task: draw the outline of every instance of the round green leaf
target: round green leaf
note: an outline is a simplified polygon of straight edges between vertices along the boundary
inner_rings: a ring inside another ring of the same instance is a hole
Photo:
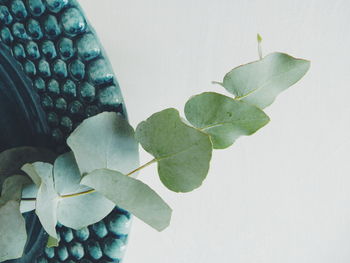
[[[33,170],[30,172],[36,173],[37,178],[38,176],[41,181],[38,192],[37,196],[36,205],[36,213],[43,227],[48,234],[55,239],[59,239],[59,238],[56,232],[57,218],[57,205],[59,197],[55,189],[54,185],[53,170],[53,166],[48,163],[37,162],[32,165]]]
[[[261,109],[242,101],[237,101],[229,97],[217,93],[209,92],[205,92],[191,98],[185,105],[185,114],[187,119],[191,124],[209,134],[210,134],[214,149],[223,149],[232,145],[237,138],[243,135],[251,135],[264,126],[270,121],[268,117]]]
[[[122,174],[118,172],[105,169],[99,169],[101,170],[96,170],[82,178],[82,183],[95,189],[112,201],[120,207],[127,210],[143,221],[159,231],[161,231],[169,225],[172,211],[170,207],[164,202],[160,196],[147,185],[136,179]]]
[[[112,211],[115,205],[109,200],[99,193],[91,193],[82,195],[66,198],[68,197],[61,197],[58,202],[57,209],[57,218],[60,223],[66,226],[77,230],[100,221]],[[71,152],[60,155],[56,160],[54,164],[54,179],[56,192],[61,196],[79,193],[90,190],[91,188],[80,184],[81,179],[81,175],[73,154],[72,152]]]
[[[98,222],[104,218],[114,209],[115,205],[113,202],[106,198],[97,192],[87,194],[73,197],[65,198],[61,198],[58,203],[57,214],[58,220],[62,225],[78,230],[82,228]]]
[[[295,58],[283,53],[272,53],[260,60],[255,62],[240,66],[227,73],[223,81],[224,88],[236,96],[236,99],[240,99],[250,103],[262,109],[270,105],[275,99],[277,95],[300,80],[306,73],[310,66],[310,61]]]
[[[10,200],[0,207],[0,262],[12,259],[20,258],[22,256],[25,246],[27,238],[26,228],[25,225],[25,221],[20,212],[19,207],[19,202]]]
[[[212,144],[208,135],[205,133],[187,125],[182,121],[177,110],[170,108],[154,114],[145,121],[139,124],[136,130],[136,137],[146,151],[153,155],[156,159],[158,163],[158,173],[163,184],[171,190],[177,192],[188,192],[200,186],[207,175],[212,153]]]
[[[138,145],[134,137],[134,130],[122,116],[112,112],[104,112],[93,117],[86,119],[70,136],[67,141],[68,144],[73,151],[78,165],[82,175],[97,169],[106,168],[127,173],[138,167],[139,163],[138,156]]]
[[[56,192],[61,195],[71,194],[88,190],[88,188],[84,186],[80,185],[81,175],[74,156],[73,152],[69,152],[59,156],[56,160],[54,164],[54,180]]]

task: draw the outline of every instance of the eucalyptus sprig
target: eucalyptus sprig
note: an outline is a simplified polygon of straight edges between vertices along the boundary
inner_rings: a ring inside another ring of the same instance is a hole
[[[29,177],[15,175],[6,179],[2,191],[0,203],[0,261],[17,258],[22,255],[26,237],[22,213],[34,209],[50,238],[49,244],[57,245],[59,240],[55,227],[58,222],[73,229],[79,229],[99,221],[109,214],[115,205],[127,210],[160,232],[169,225],[172,211],[162,198],[146,184],[136,178],[136,174],[146,166],[157,163],[160,180],[169,189],[175,192],[189,192],[199,187],[207,176],[213,149],[223,149],[232,145],[240,136],[253,134],[269,122],[269,118],[262,110],[273,102],[278,94],[294,84],[304,76],[310,67],[310,61],[295,58],[283,53],[272,53],[257,61],[235,68],[226,74],[222,82],[216,82],[234,96],[230,97],[214,92],[206,92],[192,97],[187,101],[184,111],[187,120],[183,120],[177,109],[169,108],[154,114],[139,124],[135,131],[122,116],[116,113],[105,112],[85,120],[67,139],[67,143],[72,151],[59,156],[53,164],[42,162],[27,163],[21,168]],[[139,144],[154,157],[147,163],[139,167],[138,150]],[[22,201],[19,195],[22,191]]]

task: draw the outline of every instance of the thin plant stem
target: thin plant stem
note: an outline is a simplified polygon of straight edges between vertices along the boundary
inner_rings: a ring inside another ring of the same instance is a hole
[[[62,198],[70,198],[84,195],[89,194],[96,192],[96,190],[92,189],[87,191],[71,194],[59,196]],[[143,169],[157,161],[158,160],[154,159],[132,171],[127,174],[126,175],[126,176],[130,176],[135,173]],[[36,201],[36,198],[22,198],[21,201]]]
[[[126,176],[130,176],[135,173],[143,169],[144,168],[145,168],[150,165],[157,161],[158,160],[154,159],[150,161],[136,169],[127,174],[126,175]]]
[[[88,190],[86,191],[73,194],[63,195],[59,197],[63,198],[66,198],[75,197],[83,195],[90,194],[96,192],[96,190],[92,189],[90,190]]]
[[[259,43],[258,46],[259,59],[261,60],[263,56],[262,54],[262,50],[261,43]]]

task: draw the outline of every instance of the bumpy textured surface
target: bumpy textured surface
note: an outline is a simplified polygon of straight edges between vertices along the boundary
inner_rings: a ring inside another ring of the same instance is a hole
[[[86,20],[84,15],[75,0],[0,0],[0,40],[10,47],[13,55],[30,78],[36,90],[40,96],[42,106],[47,114],[47,121],[51,128],[51,136],[57,145],[64,144],[65,139],[80,122],[84,119],[106,110],[124,113],[123,102],[119,86],[115,78],[111,67],[103,52],[100,44],[95,34]]]
[[[65,140],[77,125],[86,118],[104,111],[114,111],[126,114],[119,86],[110,65],[94,32],[88,23],[76,0],[0,0],[0,41],[8,47],[11,55],[29,78],[29,83],[33,86],[33,91],[39,95],[41,106],[46,116],[46,120],[49,127],[49,135],[53,141],[52,145],[59,151],[64,151],[66,147]],[[32,213],[26,214],[28,230],[31,234],[26,250],[26,254],[22,259],[8,262],[35,263],[70,263],[79,262],[83,263],[96,262],[121,262],[127,241],[131,218],[129,213],[120,209],[116,208],[110,215],[100,222],[81,230],[77,231],[58,225],[57,229],[62,240],[57,248],[45,248],[43,244],[47,236],[38,225],[37,217]],[[31,116],[34,123],[37,116]]]
[[[101,263],[112,262],[120,262],[125,252],[127,239],[130,227],[130,214],[123,210],[117,209],[103,220],[95,224],[77,231],[65,227],[60,225],[56,226],[61,238],[60,246],[57,248],[46,248],[44,254],[37,259],[37,263],[58,262],[72,263],[76,262],[87,263],[97,262]]]

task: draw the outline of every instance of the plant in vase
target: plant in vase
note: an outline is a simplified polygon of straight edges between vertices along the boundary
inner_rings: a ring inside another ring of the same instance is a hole
[[[164,186],[175,192],[189,192],[199,187],[207,176],[212,155],[214,149],[224,149],[231,146],[239,137],[253,134],[269,122],[269,117],[262,111],[273,102],[278,94],[294,84],[304,76],[310,67],[309,61],[295,58],[283,53],[272,53],[262,58],[260,43],[262,38],[258,35],[260,60],[237,67],[226,74],[222,82],[216,82],[232,95],[228,96],[214,92],[206,92],[191,97],[185,104],[184,111],[186,119],[182,118],[178,110],[169,108],[154,114],[133,129],[122,115],[114,112],[104,112],[84,120],[68,137],[67,144],[71,151],[58,156],[53,163],[41,162],[28,163],[22,166],[25,175],[14,175],[7,177],[2,185],[0,204],[0,261],[21,257],[27,240],[25,222],[21,213],[34,209],[43,227],[50,237],[47,244],[49,247],[58,245],[61,239],[56,230],[57,224],[77,230],[82,229],[103,219],[117,206],[128,211],[155,229],[161,231],[169,226],[172,212],[170,206],[149,186],[135,176],[145,167],[153,164],[157,165],[159,177]],[[13,149],[9,158],[9,151],[2,152],[0,159],[2,167],[10,167],[13,163],[13,156],[24,154],[27,149]],[[138,151],[139,143],[152,157],[148,163],[139,166]],[[109,254],[109,259],[120,258],[116,253]]]

